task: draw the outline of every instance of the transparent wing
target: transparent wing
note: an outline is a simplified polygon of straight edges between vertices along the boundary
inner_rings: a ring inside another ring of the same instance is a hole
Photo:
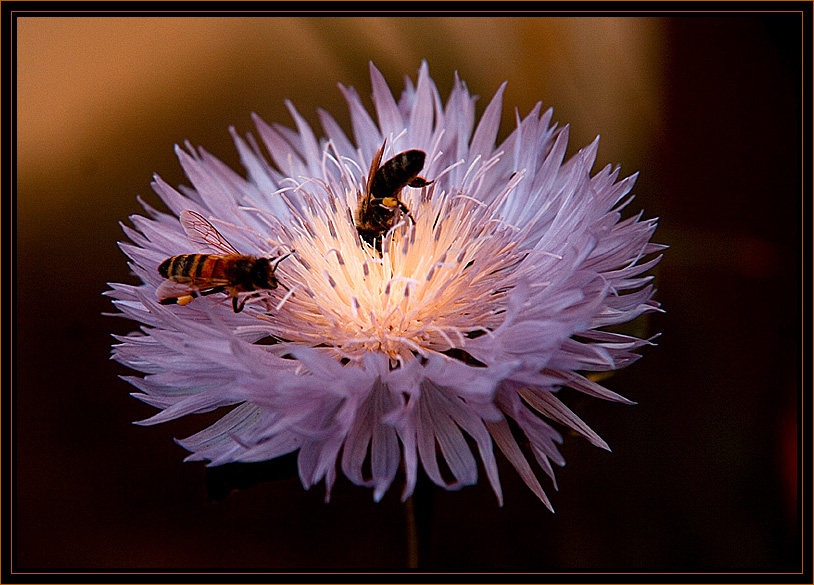
[[[382,158],[386,143],[386,140],[377,152],[372,159],[370,168],[365,189],[365,194],[362,196],[368,196],[370,192],[370,188],[374,177],[378,171],[380,167]]]
[[[162,281],[156,289],[156,295],[159,300],[164,300],[170,298],[180,297],[186,295],[195,290],[195,289],[187,284],[184,284],[167,280]]]
[[[193,245],[202,246],[210,253],[225,255],[239,254],[235,248],[201,215],[191,210],[183,210],[180,215],[180,221],[190,241]]]

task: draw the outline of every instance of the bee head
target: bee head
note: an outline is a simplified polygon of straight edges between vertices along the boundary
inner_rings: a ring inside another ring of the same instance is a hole
[[[257,259],[251,271],[251,277],[253,285],[258,288],[267,289],[274,289],[278,287],[278,282],[275,273],[278,264],[293,253],[290,251],[289,253],[271,260],[264,257]]]
[[[262,289],[272,289],[277,288],[278,284],[277,280],[274,274],[274,270],[276,267],[276,262],[274,265],[266,258],[258,258],[251,271],[251,280],[255,287]]]

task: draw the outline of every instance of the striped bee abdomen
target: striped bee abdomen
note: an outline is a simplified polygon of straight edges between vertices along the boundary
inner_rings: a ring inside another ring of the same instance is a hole
[[[375,198],[395,197],[401,189],[415,179],[423,167],[425,159],[425,152],[417,150],[411,150],[397,155],[382,165],[372,178],[370,186],[370,194]]]
[[[217,273],[221,258],[215,255],[199,254],[183,254],[168,258],[158,267],[158,271],[161,276],[167,279],[175,281],[206,280],[212,279]]]

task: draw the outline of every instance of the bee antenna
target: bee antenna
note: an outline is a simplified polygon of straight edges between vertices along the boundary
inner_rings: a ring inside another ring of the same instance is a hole
[[[276,269],[277,265],[283,260],[289,256],[290,256],[296,251],[294,250],[291,251],[282,256],[275,259],[272,263],[272,269]]]

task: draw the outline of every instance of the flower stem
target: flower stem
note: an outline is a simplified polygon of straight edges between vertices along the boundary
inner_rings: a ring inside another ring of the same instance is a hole
[[[435,485],[426,477],[420,474],[413,494],[406,500],[405,504],[408,556],[408,568],[428,568],[430,558],[430,548],[432,532],[432,524],[434,508],[434,497]]]
[[[408,561],[407,564],[408,568],[414,569],[418,569],[418,536],[414,500],[412,495],[405,501],[405,508],[407,535]]]

